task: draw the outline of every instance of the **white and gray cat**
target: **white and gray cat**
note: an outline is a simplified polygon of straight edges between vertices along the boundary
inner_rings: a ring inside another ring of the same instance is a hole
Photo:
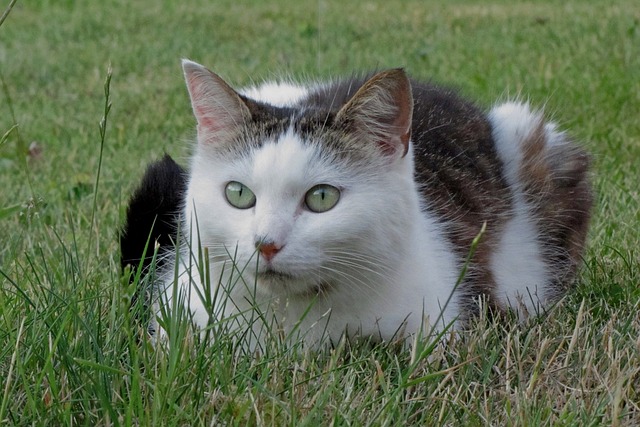
[[[310,347],[346,336],[387,340],[407,338],[428,330],[465,324],[485,302],[494,314],[514,310],[521,319],[536,314],[558,300],[572,284],[583,251],[592,201],[588,175],[589,156],[565,134],[526,104],[514,102],[500,104],[486,113],[450,90],[409,79],[403,70],[395,69],[364,76],[307,85],[269,83],[237,92],[202,65],[186,60],[182,63],[197,125],[197,142],[188,174],[168,157],[151,166],[131,202],[122,241],[122,262],[148,267],[148,260],[139,261],[149,236],[169,250],[159,283],[160,305],[170,310],[178,297],[200,329],[223,321],[251,332],[253,345],[261,343],[267,329],[300,336]],[[169,243],[179,235],[177,250]]]

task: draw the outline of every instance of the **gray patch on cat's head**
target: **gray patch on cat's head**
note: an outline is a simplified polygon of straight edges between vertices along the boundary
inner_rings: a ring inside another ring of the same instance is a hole
[[[409,80],[403,71],[399,69],[379,73],[368,79],[357,80],[319,87],[296,105],[286,107],[275,106],[240,95],[218,76],[201,66],[189,62],[184,64],[185,75],[198,125],[199,149],[221,158],[231,160],[249,155],[264,144],[277,142],[286,132],[293,130],[303,144],[312,145],[328,156],[339,162],[377,168],[407,154],[410,135],[413,104]]]

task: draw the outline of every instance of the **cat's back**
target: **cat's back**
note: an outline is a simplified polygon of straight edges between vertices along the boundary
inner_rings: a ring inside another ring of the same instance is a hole
[[[468,248],[473,238],[477,235],[485,221],[489,221],[488,227],[502,221],[510,208],[510,189],[504,177],[504,169],[492,135],[492,124],[487,114],[471,102],[462,98],[453,90],[413,81],[414,111],[412,127],[412,138],[416,180],[424,198],[425,208],[435,211],[442,220],[456,225],[456,233],[450,233],[457,246]]]
[[[473,241],[483,231],[471,260],[469,273],[461,290],[469,296],[468,300],[484,294],[495,308],[515,307],[520,314],[533,314],[559,298],[573,282],[585,242],[592,200],[588,174],[589,156],[553,123],[545,121],[542,113],[531,110],[527,104],[511,102],[498,105],[487,113],[452,91],[413,81],[414,106],[413,127],[414,160],[416,180],[422,193],[425,209],[435,212],[454,247],[463,258],[470,253]]]

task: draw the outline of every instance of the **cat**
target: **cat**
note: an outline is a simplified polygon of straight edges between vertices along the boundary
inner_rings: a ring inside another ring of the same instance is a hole
[[[565,133],[524,102],[504,102],[485,112],[450,89],[410,79],[402,68],[321,83],[274,82],[236,91],[217,75],[195,62],[183,60],[183,70],[197,125],[197,141],[188,172],[167,156],[149,168],[131,201],[121,242],[123,263],[148,269],[152,263],[142,255],[147,242],[157,242],[163,251],[161,273],[154,280],[158,290],[157,313],[186,308],[194,324],[202,330],[227,321],[232,330],[249,331],[251,348],[263,345],[267,330],[297,337],[310,347],[357,337],[379,340],[411,339],[420,333],[463,327],[486,305],[492,313],[514,312],[521,320],[541,313],[571,289],[583,253],[592,203],[588,154]]]

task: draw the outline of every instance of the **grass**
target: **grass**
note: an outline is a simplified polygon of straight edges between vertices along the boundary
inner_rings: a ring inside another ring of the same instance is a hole
[[[17,425],[166,425],[397,425],[636,425],[640,423],[640,264],[638,257],[640,126],[640,13],[635,0],[589,1],[480,2],[386,1],[253,2],[188,0],[183,2],[42,0],[37,2],[18,1],[0,28],[0,390],[0,424]],[[517,94],[544,108],[593,153],[594,184],[598,197],[583,270],[575,290],[545,318],[520,326],[483,319],[447,346],[424,350],[428,359],[390,345],[341,347],[307,355],[274,342],[262,358],[235,355],[231,336],[209,345],[189,335],[184,322],[177,322],[175,343],[166,355],[155,351],[145,340],[129,308],[134,289],[123,282],[118,272],[117,229],[123,218],[126,200],[146,164],[166,152],[186,163],[194,126],[179,66],[181,56],[203,62],[237,85],[285,74],[300,78],[320,78],[363,69],[403,66],[415,76],[454,85],[484,106]],[[106,113],[105,84],[111,66],[110,111]]]

